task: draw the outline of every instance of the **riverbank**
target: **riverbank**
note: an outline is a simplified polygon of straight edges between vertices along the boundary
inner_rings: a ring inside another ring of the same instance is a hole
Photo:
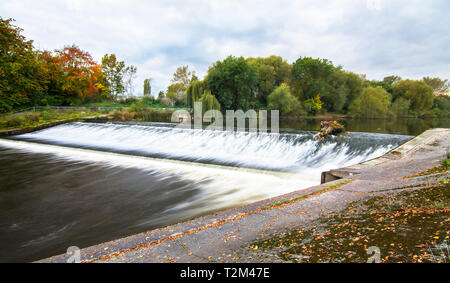
[[[391,246],[409,247],[415,243],[425,249],[434,247],[449,237],[448,231],[438,223],[448,223],[448,186],[449,172],[447,168],[425,172],[440,165],[440,160],[446,157],[450,142],[450,129],[432,129],[415,138],[416,144],[412,143],[399,147],[391,153],[389,158],[384,157],[362,164],[353,170],[351,176],[318,186],[199,218],[193,220],[87,248],[81,250],[81,260],[85,262],[259,262],[322,261],[366,261],[369,256],[363,257],[365,247],[377,246],[380,250],[382,261],[402,261],[413,262],[416,257],[422,261],[432,260],[429,255],[414,251],[406,257],[395,255],[405,250],[390,249]],[[376,227],[360,227],[356,224],[347,226],[343,225],[350,221],[345,217],[351,215],[362,217],[355,223],[363,223],[367,215],[375,215],[380,216],[370,223],[380,218],[392,220],[379,222],[383,225],[380,229],[398,226],[400,230],[393,230],[389,237],[381,234],[371,238],[369,232]],[[338,244],[329,249],[331,256],[327,256],[327,248],[319,250],[317,245],[334,241],[328,238],[322,243],[318,237],[325,235],[337,235],[342,231],[342,237],[336,237]],[[401,217],[389,217],[391,212],[385,204],[391,202],[390,210],[399,208],[404,213],[422,217],[423,221],[413,217],[410,223]],[[65,262],[69,255],[59,255],[40,262]],[[302,253],[297,250],[288,252],[290,256],[286,258],[286,248],[285,239],[289,240],[288,248],[308,249],[310,253]],[[323,221],[337,225],[329,228],[318,229]],[[405,243],[408,235],[421,235],[422,228],[426,233]],[[408,193],[417,194],[417,202],[407,202],[412,199]],[[356,233],[350,243],[346,240],[352,232]],[[340,215],[346,221],[331,221]],[[299,232],[295,237],[284,237]],[[278,246],[270,243],[284,243]],[[302,232],[307,236],[301,238]],[[419,223],[416,227],[411,223]],[[320,255],[319,259],[314,254]]]

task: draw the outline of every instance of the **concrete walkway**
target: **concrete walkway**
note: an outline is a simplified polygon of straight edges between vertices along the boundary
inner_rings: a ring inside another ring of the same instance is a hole
[[[199,218],[186,222],[136,235],[87,248],[81,250],[81,261],[86,262],[250,262],[255,259],[245,258],[244,250],[249,244],[266,239],[297,228],[313,227],[315,221],[326,215],[344,210],[350,203],[379,195],[401,190],[407,187],[420,186],[427,182],[435,182],[440,179],[449,177],[449,172],[421,177],[404,178],[418,173],[439,165],[440,160],[445,157],[450,146],[450,129],[433,129],[427,131],[391,152],[379,158],[356,165],[324,173],[323,181],[335,180],[315,187]],[[59,255],[39,262],[66,262],[70,255]],[[264,260],[268,262],[272,261],[269,254]]]

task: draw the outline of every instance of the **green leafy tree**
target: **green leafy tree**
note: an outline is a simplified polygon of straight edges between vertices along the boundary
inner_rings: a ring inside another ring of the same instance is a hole
[[[347,83],[348,79],[348,74],[344,71],[339,69],[335,69],[330,76],[330,79],[325,89],[325,91],[320,97],[323,102],[323,105],[326,110],[332,112],[342,112],[343,109],[347,101],[347,97],[350,91]]]
[[[393,93],[393,86],[383,81],[371,80],[373,81],[365,81],[365,87],[372,87],[376,88],[377,87],[381,87],[386,91],[391,94]]]
[[[200,99],[199,101],[202,102],[202,107],[203,115],[206,111],[211,110],[216,110],[220,111],[221,107],[219,102],[214,95],[213,96],[209,90],[206,90],[203,95]]]
[[[335,69],[331,61],[324,59],[314,59],[310,57],[301,57],[292,65],[292,72],[291,89],[294,95],[302,101],[316,97],[318,93],[324,95],[327,90],[328,84]]]
[[[291,114],[304,115],[305,113],[300,103],[291,93],[287,84],[283,83],[273,91],[267,98],[268,102],[268,106],[269,110],[279,110],[282,115],[287,115]]]
[[[356,74],[352,72],[347,72],[347,78],[346,82],[347,88],[348,93],[347,94],[346,102],[343,108],[345,113],[346,112],[347,112],[350,104],[353,100],[361,94],[364,87],[364,81],[361,75]]]
[[[126,67],[124,61],[118,61],[115,54],[105,54],[102,59],[102,72],[106,79],[108,89],[109,87],[111,97],[113,100],[117,100],[118,95],[124,93],[125,89],[124,80],[123,82],[123,77],[126,71]]]
[[[37,57],[33,49],[32,41],[27,40],[21,33],[22,29],[12,25],[12,19],[3,20],[0,16],[0,112],[4,112],[31,104],[34,94],[45,91],[40,83],[40,66],[37,60]]]
[[[258,84],[258,69],[248,64],[246,60],[242,57],[238,58],[231,56],[222,61],[217,61],[214,65],[209,68],[208,73],[205,79],[207,87],[217,99],[221,105],[222,110],[234,110],[241,109],[245,110],[249,108],[251,104],[255,99],[255,96]]]
[[[189,68],[187,64],[186,66],[184,66],[178,67],[173,75],[173,77],[171,81],[173,83],[181,83],[184,87],[186,89],[192,80],[198,79],[195,74],[195,71],[189,71]]]
[[[145,97],[150,97],[151,95],[151,84],[150,86],[151,79],[148,78],[144,80],[143,95]]]
[[[175,83],[169,86],[168,87],[166,94],[166,97],[173,101],[175,104],[175,105],[179,106],[184,105],[185,101],[185,94],[186,94],[184,85],[180,82],[176,83]]]
[[[409,112],[410,104],[411,106],[411,101],[408,100],[401,97],[399,97],[393,102],[390,108],[391,112],[397,117],[408,116]]]
[[[205,88],[205,83],[206,82],[202,81],[195,80],[191,82],[186,91],[186,104],[188,107],[193,108],[194,104],[194,102],[199,101],[203,94],[206,89]]]
[[[323,103],[320,98],[320,94],[318,94],[313,98],[307,99],[304,103],[306,112],[310,114],[315,115],[322,109],[323,105]]]
[[[290,76],[292,66],[284,60],[279,56],[272,55],[272,56],[264,58],[260,57],[256,58],[247,58],[247,62],[258,69],[259,76],[258,89],[258,93],[257,98],[259,102],[266,106],[267,102],[267,96],[272,93],[277,86],[284,82],[289,82]]]
[[[379,117],[384,117],[388,114],[389,108],[391,101],[391,95],[381,87],[379,86],[377,87],[369,87],[365,88],[361,94],[350,104],[349,109],[350,114],[359,117],[366,117],[370,118]]]
[[[421,115],[431,108],[433,105],[434,96],[433,93],[433,89],[423,81],[407,80],[403,80],[398,82],[393,85],[393,96],[394,100],[401,98],[411,101],[410,109],[413,113],[417,115]]]

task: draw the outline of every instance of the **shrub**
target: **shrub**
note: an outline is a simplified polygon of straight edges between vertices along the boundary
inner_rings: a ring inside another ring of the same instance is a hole
[[[407,116],[409,112],[409,108],[411,103],[410,100],[405,99],[401,97],[397,98],[392,104],[390,108],[390,110],[394,115],[399,117],[403,116]]]
[[[393,97],[396,101],[400,97],[411,101],[410,109],[414,114],[420,115],[430,109],[433,105],[434,96],[432,88],[422,81],[407,80],[403,80],[398,82],[393,85]]]
[[[391,95],[382,88],[383,87],[377,86],[379,87],[369,87],[365,88],[361,94],[350,104],[349,108],[350,114],[359,117],[366,117],[370,118],[381,117],[385,117],[388,113],[389,108],[391,100]]]
[[[19,127],[23,122],[24,121],[22,117],[18,116],[13,116],[8,118],[7,119],[5,125],[7,127]]]
[[[300,103],[291,93],[288,86],[283,83],[277,88],[267,97],[268,103],[268,110],[279,110],[282,115],[296,114],[297,115],[304,115],[305,113]]]

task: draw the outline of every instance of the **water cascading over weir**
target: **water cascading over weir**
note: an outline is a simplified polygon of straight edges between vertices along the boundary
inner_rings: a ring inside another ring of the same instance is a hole
[[[126,124],[111,124],[75,122],[0,140],[0,204],[4,209],[0,218],[0,235],[8,235],[8,239],[0,239],[7,242],[4,260],[33,260],[65,252],[66,248],[74,244],[83,247],[168,225],[201,215],[303,189],[320,183],[321,172],[355,164],[380,156],[410,139],[410,136],[357,133],[318,141],[312,132],[283,132],[279,134],[180,129],[171,124],[158,123]]]

